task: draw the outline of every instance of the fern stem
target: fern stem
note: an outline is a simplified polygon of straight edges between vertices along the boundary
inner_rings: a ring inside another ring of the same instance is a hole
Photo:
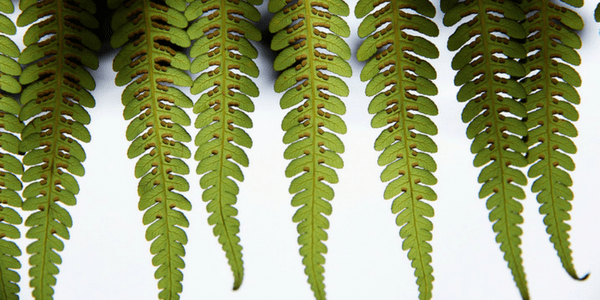
[[[234,276],[233,290],[238,290],[242,283],[244,271],[243,266],[242,254],[240,249],[239,254],[236,248],[242,248],[239,244],[239,239],[236,235],[239,231],[239,226],[233,229],[229,229],[229,224],[224,218],[229,214],[225,212],[224,199],[221,194],[228,192],[224,190],[223,185],[219,185],[219,191],[217,200],[219,207],[220,224],[215,226],[222,226],[224,233],[222,236],[226,238],[227,247],[224,243],[223,247],[227,254],[229,263]],[[227,160],[225,153],[225,143],[229,142],[222,138],[220,146],[220,165],[217,171],[221,182],[225,181],[226,177],[222,171],[225,167],[225,160]],[[226,22],[227,18],[221,17],[221,22],[220,26],[225,32],[229,32]],[[224,9],[226,6],[226,0],[221,0],[221,4],[222,9],[221,14],[224,16],[228,13]],[[228,82],[228,73],[222,70],[221,75],[223,83]],[[227,121],[226,109],[221,109],[221,115],[222,125],[226,119]],[[222,45],[226,45],[227,43],[225,34],[220,34]],[[221,136],[226,137],[226,128],[223,124],[221,127]],[[229,89],[221,89],[222,97],[224,100]],[[227,62],[223,61],[221,65],[225,66]]]
[[[178,256],[173,254],[171,250],[173,246],[170,244],[176,243],[176,239],[172,239],[170,230],[165,230],[164,234],[166,238],[166,244],[163,248],[165,249],[168,258],[162,266],[166,266],[167,271],[164,278],[169,282],[159,298],[166,300],[175,300],[179,299],[178,291],[179,293],[182,289],[177,287],[182,285],[176,278],[174,278],[172,270],[178,268],[173,266],[172,259]],[[161,178],[160,182],[163,183],[163,189],[167,188],[164,185],[168,180],[163,163],[163,160],[159,160],[160,164],[156,167],[157,173],[159,173]],[[145,32],[152,32],[152,20],[150,15],[146,13],[143,13]],[[169,206],[163,204],[163,208],[164,228],[170,228]],[[155,147],[158,157],[168,157],[168,155],[163,148],[162,143],[158,142]],[[158,60],[155,57],[153,51],[147,51],[148,59],[152,63],[160,60],[160,55]],[[152,1],[148,0],[142,0],[143,4],[144,12],[149,12],[151,8],[149,3]],[[148,82],[157,82],[154,73],[151,69],[148,73]],[[153,124],[160,124],[159,114],[155,113],[152,114]],[[152,111],[158,111],[158,101],[152,101]],[[150,97],[153,99],[159,99],[159,96],[154,93],[154,89],[150,89]],[[162,194],[163,199],[169,199],[165,189]],[[156,136],[161,132],[157,130]],[[157,220],[159,217],[157,214]],[[172,291],[169,287],[172,287]]]
[[[411,247],[410,252],[416,250],[418,256],[412,259],[414,271],[419,281],[423,281],[423,283],[419,283],[419,299],[424,300],[431,299],[433,283],[432,268],[430,265],[431,258],[427,251],[423,251],[421,243],[431,239],[431,234],[427,237],[421,237],[418,219],[424,217],[417,213],[416,209],[420,203],[418,197],[423,198],[422,194],[418,196],[414,194],[415,190],[413,186],[415,182],[412,177],[412,168],[408,168],[407,174],[401,176],[406,176],[411,188],[407,191],[411,204],[409,208],[413,225],[413,229],[410,236],[415,238],[415,246]],[[418,164],[418,162],[411,163],[411,157],[409,141],[407,137],[412,133],[406,126],[402,126],[403,138],[401,142],[404,142],[404,150],[403,157],[409,161],[409,165]],[[406,70],[403,66],[403,59],[401,51],[396,50],[396,61],[398,65],[398,70]],[[389,0],[393,11],[402,9],[404,5],[401,6],[396,0]],[[399,101],[400,107],[399,112],[407,112],[410,110],[405,107],[407,101]],[[392,13],[392,24],[400,24],[398,13]],[[402,40],[400,35],[401,31],[398,27],[394,32],[395,41],[400,41]],[[404,113],[398,113],[397,116],[402,120],[401,124],[407,124]],[[400,90],[406,90],[402,83],[397,83],[401,86]],[[418,263],[417,267],[413,264]]]
[[[42,258],[41,270],[43,270],[39,278],[40,285],[33,284],[35,283],[33,278],[30,285],[34,288],[34,297],[36,294],[38,288],[39,290],[39,295],[35,298],[43,299],[54,294],[52,288],[48,284],[49,291],[45,293],[44,288],[47,286],[44,284],[46,273],[46,263],[52,260],[47,256],[52,249],[48,249],[48,239],[51,234],[50,231],[50,209],[53,197],[48,197],[45,204],[46,205],[39,209],[45,213],[44,237],[42,238],[43,247],[47,250],[42,252]],[[64,57],[63,44],[59,42],[57,55],[59,60],[56,71],[60,78],[64,77],[63,71]],[[63,41],[64,39],[63,35],[64,27],[62,15],[62,9],[57,9],[56,14],[58,20],[58,29],[55,35],[59,41]],[[58,134],[54,134],[51,144],[51,157],[49,163],[50,168],[54,168],[55,164],[53,158],[58,156],[56,147]],[[58,128],[59,114],[54,115],[52,128]],[[60,111],[59,101],[55,101],[53,111],[56,112]],[[53,184],[56,180],[54,177],[54,172],[51,172],[48,179]],[[57,85],[57,95],[62,95],[61,89],[61,85]],[[58,7],[62,8],[63,0],[56,0]],[[47,275],[53,277],[52,273]]]
[[[310,248],[306,256],[310,261],[310,269],[308,266],[305,271],[316,300],[326,300],[324,278],[324,269],[321,263],[315,261],[315,257],[320,255],[316,249],[316,245],[321,242],[316,237],[315,233],[320,229],[315,226],[316,220],[316,215],[321,216],[319,212],[315,210],[317,198],[316,193],[313,193],[310,201],[308,205],[310,209],[310,214],[307,219],[302,222],[309,222],[311,227],[310,242],[302,247]],[[312,186],[317,186],[317,176],[315,172],[317,169],[317,155],[311,155],[310,168],[308,172],[311,176]],[[307,79],[311,92],[312,98],[319,94],[315,83],[310,82],[314,75]],[[310,102],[310,99],[305,100],[309,105],[311,116],[317,116],[317,108],[315,104]],[[315,49],[312,35],[308,34],[306,38],[307,49]],[[311,53],[308,60],[308,70],[315,70],[313,54]],[[306,28],[314,28],[311,17],[305,17]],[[314,123],[309,128],[311,136],[317,136],[317,128]],[[311,153],[318,153],[320,147],[316,143],[312,143],[311,148]],[[305,16],[311,15],[310,6],[304,5]]]

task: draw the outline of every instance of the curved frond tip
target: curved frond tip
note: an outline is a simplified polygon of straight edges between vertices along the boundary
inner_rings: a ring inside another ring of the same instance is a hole
[[[285,117],[282,123],[282,129],[286,132],[282,141],[288,145],[284,153],[284,158],[292,160],[284,172],[287,177],[293,177],[289,191],[293,196],[292,205],[299,208],[293,218],[293,222],[299,222],[298,227],[300,249],[309,283],[316,299],[325,299],[324,270],[326,247],[323,242],[328,239],[325,229],[329,228],[329,222],[325,216],[331,214],[332,208],[328,201],[333,199],[334,193],[332,188],[324,182],[337,183],[339,178],[334,170],[344,167],[340,154],[344,152],[344,145],[336,134],[344,134],[347,126],[339,116],[345,112],[345,106],[337,96],[348,96],[349,90],[345,82],[335,75],[351,77],[352,71],[347,61],[350,57],[350,48],[342,38],[350,34],[349,26],[339,17],[349,15],[349,6],[341,0],[332,0],[317,2],[275,0],[269,2],[269,10],[275,14],[269,24],[269,30],[275,34],[270,45],[273,50],[281,50],[274,62],[275,70],[283,71],[275,83],[275,92],[285,92],[281,99],[280,104],[283,109],[294,107]]]

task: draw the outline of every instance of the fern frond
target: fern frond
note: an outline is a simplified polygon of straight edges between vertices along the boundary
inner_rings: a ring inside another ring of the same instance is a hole
[[[409,250],[408,256],[414,266],[420,293],[419,299],[432,299],[433,279],[430,253],[432,249],[430,244],[433,225],[427,217],[433,217],[434,211],[430,205],[422,200],[436,201],[438,195],[428,186],[438,182],[432,173],[438,167],[428,152],[437,152],[437,146],[429,136],[437,134],[437,128],[427,115],[438,115],[437,106],[427,97],[421,95],[437,95],[437,87],[429,80],[436,79],[436,72],[430,64],[414,54],[428,58],[437,58],[439,53],[436,47],[426,39],[409,34],[411,30],[433,37],[439,34],[438,27],[430,20],[435,14],[435,9],[429,1],[388,0],[383,2],[374,0],[362,0],[357,3],[355,14],[359,18],[369,14],[361,23],[358,33],[361,38],[367,37],[363,42],[357,53],[358,60],[369,60],[360,75],[363,81],[370,80],[365,93],[370,96],[376,95],[369,105],[369,113],[375,114],[371,124],[374,128],[386,127],[375,142],[375,150],[383,151],[378,160],[378,164],[386,167],[381,176],[382,182],[389,182],[384,193],[384,199],[394,199],[392,205],[392,213],[397,214],[396,224],[401,227],[400,236],[404,239],[403,250]],[[380,4],[386,4],[372,13]],[[412,15],[408,9],[417,13]]]
[[[348,37],[350,32],[348,25],[338,15],[348,16],[350,7],[342,0],[328,0],[321,2],[275,0],[269,2],[269,11],[275,14],[269,24],[269,29],[274,35],[271,45],[272,50],[282,50],[275,59],[274,70],[283,71],[275,82],[275,92],[284,92],[280,104],[283,109],[294,107],[285,117],[282,123],[282,129],[286,132],[282,141],[289,145],[284,153],[284,158],[292,160],[284,173],[289,178],[294,177],[288,191],[294,195],[292,202],[293,207],[301,206],[293,217],[293,222],[299,222],[298,226],[300,253],[304,258],[305,272],[316,299],[325,299],[324,270],[326,247],[323,243],[327,238],[328,219],[323,215],[331,215],[332,208],[328,200],[332,200],[334,195],[333,189],[323,182],[338,183],[338,177],[333,168],[342,168],[343,162],[339,154],[344,152],[344,145],[335,133],[342,134],[346,133],[346,125],[338,115],[345,114],[345,106],[337,96],[348,96],[349,90],[344,81],[334,75],[349,77],[353,73],[347,61],[351,56],[350,48],[340,36]]]
[[[0,91],[0,128],[4,128],[0,135],[0,169],[0,174],[0,299],[14,300],[18,298],[20,275],[14,270],[22,268],[16,257],[21,255],[21,251],[17,245],[9,239],[17,239],[22,236],[16,226],[22,223],[22,218],[12,207],[22,207],[22,198],[16,191],[23,189],[21,181],[15,174],[22,175],[24,170],[21,161],[11,154],[17,154],[20,141],[16,135],[20,135],[24,125],[18,118],[20,107],[19,103],[9,96]],[[17,93],[21,91],[21,87],[18,81],[13,77],[21,74],[21,66],[12,58],[19,56],[20,52],[17,46],[11,39],[4,35],[0,35],[0,90],[9,93]],[[12,35],[16,33],[16,28],[13,22],[3,14],[0,14],[0,33]],[[0,0],[0,12],[10,14],[14,12],[14,7],[11,0]]]
[[[235,218],[237,211],[233,206],[237,201],[238,187],[233,178],[241,182],[244,178],[239,165],[247,167],[249,163],[247,156],[240,146],[250,148],[253,141],[243,129],[252,127],[252,121],[245,112],[254,112],[254,104],[248,96],[255,97],[259,95],[258,88],[250,77],[257,78],[259,71],[252,59],[257,57],[257,51],[248,40],[260,41],[262,33],[251,23],[260,21],[260,12],[253,6],[260,4],[262,0],[256,1],[201,0],[193,2],[186,11],[187,20],[197,20],[187,29],[191,39],[196,40],[190,51],[190,56],[194,58],[191,67],[191,73],[202,72],[195,80],[191,90],[193,94],[203,93],[194,106],[194,113],[199,114],[194,125],[201,129],[195,139],[195,143],[198,147],[194,158],[200,162],[196,170],[198,174],[204,174],[199,182],[204,191],[202,197],[203,201],[208,202],[207,211],[211,214],[208,221],[222,246],[234,275],[233,289],[237,290],[242,283],[244,272],[239,233],[239,221]]]
[[[190,39],[185,31],[188,21],[182,13],[186,6],[185,1],[166,1],[135,0],[127,2],[115,11],[112,22],[113,34],[111,44],[114,48],[123,47],[114,59],[113,68],[117,72],[116,83],[120,86],[127,85],[122,95],[125,119],[132,120],[127,129],[126,138],[132,142],[127,153],[129,158],[141,157],[135,166],[135,176],[140,179],[137,191],[140,197],[139,210],[144,211],[143,224],[149,226],[146,232],[146,239],[152,242],[150,250],[153,255],[153,265],[158,267],[155,274],[160,292],[158,298],[171,300],[178,299],[182,288],[184,262],[182,258],[185,254],[184,246],[187,242],[187,237],[182,227],[188,227],[189,223],[181,210],[190,211],[191,203],[180,193],[189,190],[189,183],[181,176],[189,173],[189,168],[182,159],[191,157],[190,150],[182,143],[191,141],[191,136],[183,128],[192,122],[182,107],[192,107],[192,101],[174,86],[191,86],[193,80],[183,71],[190,69],[189,57],[173,49],[190,47]]]
[[[547,0],[529,0],[522,2],[521,6],[526,14],[530,16],[523,24],[528,36],[523,44],[528,53],[523,65],[528,75],[521,81],[528,94],[525,103],[528,114],[525,123],[528,129],[527,145],[529,149],[527,158],[531,166],[527,175],[533,179],[537,178],[532,185],[532,191],[538,193],[537,200],[541,204],[540,213],[545,215],[544,222],[550,235],[550,239],[558,253],[564,268],[571,277],[580,279],[573,266],[568,231],[571,227],[565,221],[570,219],[571,201],[574,193],[569,188],[573,183],[567,171],[573,171],[575,165],[568,155],[577,152],[574,143],[568,138],[577,136],[577,131],[571,121],[578,120],[578,114],[573,105],[580,103],[580,97],[574,88],[582,84],[578,73],[569,65],[578,65],[582,62],[574,48],[581,48],[581,41],[574,30],[583,30],[583,21],[579,15],[570,9],[555,4]],[[573,1],[564,1],[571,5],[584,4]]]
[[[31,227],[25,236],[36,240],[28,246],[27,252],[32,254],[29,261],[32,266],[29,273],[32,278],[30,285],[33,289],[33,296],[37,299],[52,299],[56,282],[55,276],[59,271],[57,265],[62,261],[57,252],[63,250],[64,245],[61,239],[69,239],[68,228],[72,226],[72,220],[67,210],[59,204],[75,205],[79,187],[74,176],[84,176],[82,163],[85,159],[85,153],[79,142],[90,142],[90,134],[84,125],[90,124],[90,117],[84,107],[92,108],[95,102],[89,91],[95,88],[95,81],[85,67],[94,69],[98,67],[98,59],[93,52],[100,49],[100,41],[91,30],[99,26],[94,16],[95,6],[93,1],[48,1],[44,2],[30,1],[20,1],[20,7],[23,11],[17,20],[18,27],[31,24],[23,38],[26,48],[18,59],[21,64],[28,64],[21,74],[20,83],[26,86],[21,95],[20,121],[28,121],[22,132],[22,141],[18,150],[24,154],[23,165],[31,166],[23,173],[22,180],[29,183],[22,194],[25,199],[22,209],[34,212],[25,220],[25,225]]]
[[[523,154],[527,151],[527,146],[521,138],[527,135],[527,128],[520,118],[527,117],[527,112],[524,106],[515,99],[525,98],[527,94],[522,86],[514,79],[525,75],[524,67],[513,59],[518,58],[525,58],[527,54],[523,46],[514,40],[525,38],[526,34],[519,21],[523,20],[525,16],[521,8],[513,2],[485,0],[458,2],[451,0],[442,2],[442,7],[447,10],[444,19],[445,26],[451,26],[468,17],[468,21],[461,24],[448,40],[448,49],[452,51],[460,49],[453,59],[452,64],[453,69],[459,70],[455,78],[455,85],[461,86],[457,96],[459,102],[468,102],[462,113],[462,122],[470,122],[467,131],[467,138],[473,139],[471,151],[475,156],[474,163],[476,167],[484,167],[477,180],[483,185],[479,193],[480,198],[488,197],[487,208],[491,210],[489,218],[494,223],[493,228],[498,242],[523,298],[529,298],[525,274],[520,249],[522,229],[517,225],[523,222],[521,214],[523,207],[516,199],[525,199],[525,194],[521,186],[527,184],[527,178],[518,168],[527,166],[527,160]]]
[[[107,0],[107,7],[112,10],[116,10],[123,2],[125,0]]]

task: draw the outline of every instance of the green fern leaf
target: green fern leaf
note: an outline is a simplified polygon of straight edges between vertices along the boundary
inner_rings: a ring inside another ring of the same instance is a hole
[[[284,153],[284,158],[292,160],[284,172],[287,177],[295,177],[291,183],[289,191],[293,196],[292,205],[299,208],[293,218],[293,222],[299,222],[298,227],[300,249],[309,283],[316,299],[325,299],[324,270],[326,247],[323,242],[328,239],[325,230],[330,226],[326,216],[331,213],[332,208],[328,201],[333,199],[333,189],[323,182],[338,183],[338,178],[334,169],[343,168],[343,162],[339,154],[344,152],[344,145],[335,133],[342,134],[346,133],[346,125],[338,115],[345,113],[345,106],[337,96],[348,96],[349,90],[345,82],[334,75],[349,77],[352,72],[347,61],[350,57],[350,48],[341,37],[347,37],[350,32],[348,25],[339,16],[347,16],[350,8],[341,0],[305,3],[304,0],[292,1],[277,0],[269,2],[269,11],[275,14],[269,24],[269,30],[275,34],[270,47],[275,50],[282,50],[275,59],[274,70],[283,71],[275,82],[275,92],[285,92],[280,101],[281,108],[295,107],[286,116],[282,123],[282,129],[286,132],[282,141],[289,145]]]
[[[186,1],[167,1],[166,5],[161,1],[139,0],[128,2],[115,11],[112,21],[114,32],[110,42],[113,47],[123,47],[113,61],[113,69],[118,72],[115,82],[119,85],[128,85],[122,95],[125,119],[132,120],[126,131],[126,138],[132,142],[127,153],[129,158],[141,157],[135,166],[135,177],[141,178],[138,186],[139,210],[145,211],[142,222],[147,225],[146,240],[152,241],[150,252],[154,255],[152,263],[158,267],[155,273],[160,291],[157,298],[170,300],[179,299],[182,288],[184,262],[182,258],[185,254],[184,246],[187,242],[187,236],[182,228],[188,227],[189,222],[181,210],[187,211],[191,210],[191,203],[179,193],[189,190],[189,183],[181,176],[189,173],[189,168],[181,158],[190,158],[191,153],[183,143],[191,141],[191,137],[183,127],[190,125],[191,121],[182,108],[192,107],[192,101],[174,86],[192,86],[192,79],[184,72],[190,68],[189,59],[173,48],[190,46],[190,40],[184,29],[188,24],[183,14]]]
[[[16,32],[16,27],[12,21],[9,18],[2,14],[0,14],[0,32],[11,35],[14,35]]]
[[[7,14],[11,14],[15,11],[14,6],[15,5],[11,2],[13,1],[3,0],[1,0],[0,3],[0,12],[3,13]],[[5,33],[7,32],[2,32]]]
[[[23,188],[21,181],[16,175],[23,174],[24,169],[21,161],[11,154],[18,154],[18,146],[20,141],[17,135],[21,134],[24,126],[17,116],[20,109],[19,103],[9,96],[0,92],[0,127],[4,129],[0,136],[0,168],[0,182],[2,187],[0,190],[0,299],[14,300],[18,299],[20,275],[15,271],[22,267],[17,257],[21,255],[21,250],[11,239],[17,239],[22,237],[16,225],[22,224],[22,218],[13,208],[22,206],[22,198],[17,192]],[[0,90],[10,93],[17,93],[21,91],[21,86],[13,76],[18,76],[21,72],[21,67],[13,58],[19,56],[19,50],[15,43],[4,35],[0,35]],[[0,33],[12,35],[16,32],[16,27],[12,21],[0,13]],[[0,0],[0,12],[5,13],[11,13],[15,10],[12,1]]]
[[[114,10],[118,8],[123,2],[123,0],[107,0],[107,7],[112,10]]]
[[[545,215],[544,222],[550,235],[550,239],[558,253],[564,268],[571,277],[584,280],[587,276],[580,278],[573,267],[568,231],[570,227],[565,221],[570,219],[569,212],[571,208],[569,201],[573,199],[573,194],[570,188],[572,181],[567,171],[573,171],[574,163],[568,155],[576,153],[576,148],[570,137],[577,136],[577,131],[571,122],[578,120],[578,114],[572,104],[579,104],[580,98],[574,88],[581,85],[581,80],[578,74],[569,64],[580,65],[579,55],[572,49],[581,47],[581,42],[574,30],[583,30],[583,20],[574,11],[545,0],[525,0],[521,5],[526,14],[530,15],[523,24],[528,36],[524,44],[529,53],[523,65],[528,75],[523,79],[522,84],[528,93],[525,104],[528,114],[526,123],[528,130],[528,161],[531,165],[527,176],[533,179],[537,178],[532,185],[532,191],[538,193],[537,200],[541,205],[540,212]],[[563,1],[569,4],[577,5],[571,1]]]
[[[240,166],[247,167],[250,161],[240,146],[250,148],[253,142],[243,128],[252,128],[252,122],[246,113],[254,111],[254,105],[249,96],[257,97],[260,91],[250,77],[256,78],[260,72],[252,59],[257,56],[257,51],[248,40],[261,41],[261,32],[251,23],[260,21],[260,14],[254,5],[260,4],[255,2],[214,0],[193,1],[187,9],[185,14],[188,20],[193,21],[188,30],[188,34],[195,41],[190,54],[194,59],[190,70],[195,73],[200,72],[191,89],[192,94],[203,93],[194,105],[194,113],[198,114],[195,125],[200,130],[195,139],[197,150],[194,158],[199,161],[196,173],[203,174],[199,184],[204,190],[202,197],[203,201],[208,202],[207,211],[211,214],[208,220],[209,224],[214,226],[213,232],[224,250],[234,276],[233,290],[237,290],[242,283],[244,272],[239,233],[239,222],[235,217],[238,211],[232,206],[237,203],[238,186],[232,179],[240,181],[244,179]]]
[[[75,196],[80,190],[74,175],[81,176],[85,173],[81,162],[85,161],[85,153],[78,141],[89,142],[90,134],[84,125],[89,124],[90,118],[84,107],[93,107],[95,103],[88,91],[95,88],[95,82],[85,67],[97,67],[97,58],[93,52],[100,49],[100,40],[89,30],[97,27],[98,23],[94,17],[95,7],[89,0],[76,3],[60,1],[51,1],[39,3],[32,1],[20,1],[20,7],[23,11],[17,20],[18,27],[30,25],[23,39],[26,45],[25,54],[18,60],[22,64],[28,64],[21,74],[20,83],[26,86],[21,95],[21,108],[19,114],[20,121],[30,120],[21,132],[22,140],[18,148],[19,152],[26,153],[23,159],[24,164],[30,166],[23,174],[22,180],[29,183],[22,194],[26,199],[22,206],[25,211],[36,211],[25,220],[25,225],[31,227],[25,236],[36,240],[27,247],[27,252],[32,254],[29,261],[32,266],[29,273],[32,278],[33,296],[37,299],[52,299],[56,282],[55,276],[59,271],[57,265],[62,263],[57,251],[63,251],[64,245],[61,239],[69,239],[68,228],[72,226],[72,220],[68,212],[59,203],[66,205],[75,205]],[[92,58],[90,64],[83,58]]]
[[[431,37],[437,36],[439,32],[438,28],[431,20],[435,13],[433,5],[428,1],[414,1],[392,0],[381,2],[362,0],[357,3],[355,13],[357,17],[365,17],[359,28],[359,37],[366,37],[357,53],[358,60],[369,60],[361,74],[361,81],[371,80],[366,89],[367,96],[375,96],[369,105],[369,112],[374,115],[371,124],[374,128],[386,127],[375,142],[375,149],[382,152],[378,161],[379,165],[386,166],[380,177],[383,182],[389,182],[384,193],[384,199],[394,199],[392,205],[392,213],[397,214],[396,224],[401,227],[400,236],[404,239],[403,250],[409,250],[408,255],[414,267],[420,294],[418,299],[432,299],[433,279],[430,252],[433,226],[429,218],[434,216],[434,210],[430,205],[422,200],[436,201],[438,195],[429,187],[438,181],[432,174],[438,166],[427,152],[437,152],[437,147],[428,135],[437,135],[437,128],[427,115],[437,115],[437,107],[428,97],[418,95],[437,95],[437,87],[429,80],[436,79],[436,73],[429,63],[414,55],[415,54],[429,58],[437,58],[439,53],[436,47],[426,39],[411,35],[409,31],[414,30]],[[419,14],[410,14],[405,8],[409,8]],[[374,12],[371,12],[382,3],[386,3]]]
[[[519,291],[524,299],[529,299],[525,274],[520,249],[522,229],[517,225],[523,222],[521,214],[523,207],[516,199],[524,199],[525,194],[521,187],[527,183],[527,179],[517,168],[527,166],[527,160],[523,155],[527,150],[527,146],[522,139],[527,133],[527,128],[519,118],[523,118],[527,115],[525,107],[515,99],[527,97],[525,89],[514,79],[526,74],[522,66],[514,62],[513,58],[525,58],[526,52],[523,46],[514,40],[527,37],[525,31],[519,22],[526,17],[522,10],[516,3],[484,0],[461,2],[449,0],[442,2],[442,7],[446,12],[443,22],[447,26],[451,26],[469,16],[470,21],[462,23],[448,40],[448,49],[453,50],[460,49],[452,61],[452,67],[459,71],[455,79],[455,84],[462,85],[456,98],[461,102],[467,102],[462,114],[463,122],[470,122],[467,131],[467,137],[473,140],[470,152],[475,153],[474,166],[483,168],[477,181],[483,184],[479,194],[480,199],[487,197],[487,208],[491,210],[489,218],[494,223],[493,229],[497,234],[496,239],[510,268]]]

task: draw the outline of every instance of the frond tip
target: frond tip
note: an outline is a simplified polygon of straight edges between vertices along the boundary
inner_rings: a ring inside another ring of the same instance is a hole
[[[437,95],[437,87],[430,81],[436,78],[436,73],[432,66],[420,57],[438,58],[438,49],[425,38],[411,35],[408,29],[415,30],[427,36],[437,36],[439,32],[437,27],[430,19],[436,12],[430,1],[410,1],[390,0],[381,8],[370,14],[374,8],[383,3],[379,1],[360,0],[355,11],[358,18],[368,14],[359,27],[359,36],[366,37],[358,51],[357,56],[359,60],[369,60],[361,74],[362,81],[370,80],[365,93],[369,96],[375,96],[369,106],[369,113],[374,114],[371,124],[374,128],[386,127],[375,142],[375,149],[384,152],[379,156],[378,164],[386,167],[380,176],[383,182],[389,182],[384,193],[385,200],[395,198],[392,205],[392,213],[397,214],[396,224],[401,227],[400,236],[404,239],[403,250],[409,250],[408,257],[412,262],[420,293],[419,298],[423,300],[432,298],[433,279],[431,261],[431,242],[433,225],[429,219],[435,214],[433,208],[423,200],[437,200],[437,195],[429,186],[438,182],[432,173],[438,167],[429,153],[437,152],[437,147],[429,135],[437,135],[437,126],[427,117],[438,113],[436,105],[424,95]],[[408,8],[417,13],[413,15]]]
[[[190,150],[182,143],[191,141],[191,136],[183,128],[192,122],[182,107],[192,107],[192,101],[175,86],[191,86],[192,80],[184,71],[190,68],[189,58],[173,48],[190,47],[190,40],[184,29],[188,23],[182,12],[186,6],[185,1],[179,0],[168,1],[166,6],[162,1],[134,0],[123,4],[114,14],[112,26],[115,31],[111,39],[111,45],[116,48],[123,47],[113,61],[113,69],[117,71],[116,85],[128,85],[122,95],[122,102],[125,106],[124,117],[132,120],[127,129],[126,138],[132,142],[127,153],[130,158],[141,156],[135,167],[135,176],[141,178],[138,187],[139,209],[144,211],[143,224],[148,226],[145,239],[152,242],[150,250],[153,255],[152,264],[158,267],[155,273],[160,291],[158,299],[177,300],[182,291],[184,246],[187,242],[187,236],[182,228],[189,227],[189,222],[181,210],[187,211],[191,210],[191,203],[180,193],[189,190],[189,183],[181,176],[189,173],[189,168],[182,159],[191,157]]]
[[[195,42],[190,51],[190,55],[195,58],[190,68],[193,73],[202,72],[196,79],[191,89],[192,94],[204,92],[194,106],[194,113],[199,114],[194,125],[201,129],[194,142],[198,147],[194,158],[199,161],[196,172],[203,175],[199,183],[204,190],[202,200],[208,202],[207,211],[211,214],[208,220],[209,224],[215,226],[213,231],[225,253],[234,275],[233,289],[237,290],[241,285],[244,273],[239,233],[239,222],[235,217],[238,211],[232,206],[237,202],[238,186],[232,179],[240,181],[244,179],[240,166],[248,167],[249,162],[247,156],[241,147],[251,148],[253,142],[244,129],[252,127],[252,121],[246,113],[254,111],[254,105],[249,96],[257,97],[260,91],[250,77],[258,77],[258,68],[252,59],[257,58],[258,52],[248,40],[260,41],[262,33],[251,23],[260,21],[260,13],[254,6],[262,1],[239,1],[215,0],[207,11],[206,0],[193,2],[186,10],[187,20],[194,21],[187,32]]]

